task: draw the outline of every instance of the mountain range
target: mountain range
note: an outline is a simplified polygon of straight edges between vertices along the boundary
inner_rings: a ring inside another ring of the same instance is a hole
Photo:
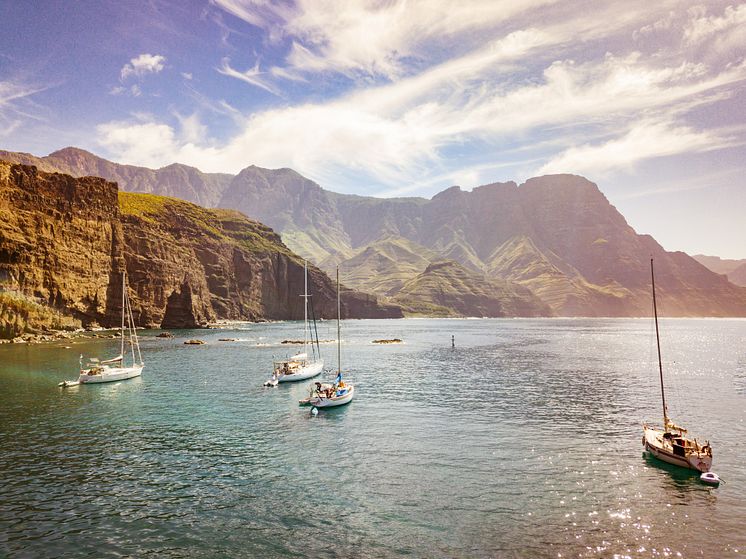
[[[639,316],[651,314],[649,259],[655,258],[661,311],[668,316],[746,316],[746,290],[682,252],[667,252],[650,236],[637,234],[592,181],[576,175],[553,175],[533,178],[520,185],[513,182],[488,184],[465,192],[456,185],[428,199],[412,197],[383,199],[330,192],[291,169],[270,170],[251,165],[236,175],[210,174],[177,163],[157,170],[112,163],[77,148],[67,148],[43,157],[0,151],[0,158],[79,176],[96,175],[118,182],[122,190],[170,195],[207,206],[235,209],[273,228],[289,248],[328,271],[340,264],[343,281],[351,287],[376,294],[414,314],[498,316],[510,315],[609,316]]]
[[[76,178],[69,175],[39,171],[36,167],[0,162],[0,338],[12,338],[21,333],[51,328],[99,325],[116,326],[121,318],[121,276],[125,270],[132,293],[133,313],[137,326],[176,328],[201,327],[215,320],[300,319],[303,315],[304,264],[271,229],[234,210],[207,209],[182,200],[157,195],[120,192],[116,184],[97,177]],[[401,317],[400,307],[379,304],[375,297],[345,288],[342,292],[342,317],[376,318]],[[328,276],[316,267],[309,266],[308,280],[316,317],[336,317],[336,288]]]
[[[720,274],[725,275],[732,284],[746,287],[746,259],[724,259],[714,256],[699,255],[693,255],[693,258],[714,272]]]

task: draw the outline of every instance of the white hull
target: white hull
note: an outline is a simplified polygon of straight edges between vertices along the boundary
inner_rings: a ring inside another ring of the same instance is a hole
[[[291,373],[281,374],[278,378],[279,383],[292,382],[304,380],[318,376],[322,372],[324,364],[323,361],[318,361],[299,368],[297,371]]]
[[[644,426],[643,445],[645,449],[656,458],[670,464],[702,472],[708,472],[712,464],[712,457],[702,452],[690,452],[683,456],[675,454],[673,447],[670,443],[663,438],[663,431]]]
[[[106,368],[100,373],[91,375],[83,373],[79,377],[79,383],[101,383],[119,381],[140,376],[142,374],[143,366],[141,365],[124,368]]]
[[[308,404],[309,404],[318,408],[324,408],[335,407],[345,405],[351,402],[354,396],[354,385],[347,385],[348,390],[345,394],[339,397],[335,396],[331,398],[321,397],[313,397],[308,399]]]

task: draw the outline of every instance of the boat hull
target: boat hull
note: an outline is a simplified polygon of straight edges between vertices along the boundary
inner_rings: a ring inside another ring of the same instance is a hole
[[[143,368],[142,364],[137,366],[117,368],[109,368],[98,374],[93,375],[83,374],[79,375],[79,382],[85,384],[112,382],[119,381],[141,376]]]
[[[342,406],[350,403],[354,396],[354,386],[348,384],[348,390],[343,396],[329,398],[323,397],[317,397],[308,399],[308,404],[315,406],[317,408],[326,408]]]
[[[712,463],[712,457],[701,453],[692,453],[686,456],[677,455],[663,443],[663,431],[658,430],[645,427],[643,437],[643,446],[651,455],[660,460],[673,465],[698,471],[704,473],[710,470]]]
[[[279,383],[301,381],[318,376],[322,372],[324,364],[323,361],[319,361],[300,368],[298,372],[294,372],[290,374],[283,374],[278,377]]]

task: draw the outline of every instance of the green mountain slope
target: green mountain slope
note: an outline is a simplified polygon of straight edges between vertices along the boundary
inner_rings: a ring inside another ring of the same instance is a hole
[[[467,316],[490,317],[523,316],[548,316],[552,314],[550,308],[526,288],[506,281],[496,280],[489,280],[452,261],[442,261],[431,264],[420,274],[403,285],[391,301],[401,306],[408,314],[421,314],[431,316]]]
[[[432,262],[441,259],[438,254],[404,238],[391,236],[384,239],[371,243],[352,257],[340,263],[340,274],[343,282],[353,288],[390,297],[396,294],[402,287],[406,283],[424,271]]]

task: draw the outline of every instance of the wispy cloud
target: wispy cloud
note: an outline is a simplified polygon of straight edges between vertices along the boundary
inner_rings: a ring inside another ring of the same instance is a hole
[[[122,68],[120,72],[120,77],[123,82],[131,76],[140,78],[148,74],[158,73],[162,71],[165,67],[166,58],[161,55],[156,55],[144,53],[138,56],[133,58],[126,64]]]
[[[19,81],[7,80],[0,80],[0,137],[7,138],[15,131],[20,128],[26,119],[40,120],[39,112],[36,105],[31,100],[32,96],[47,89],[47,87],[34,87]]]
[[[235,69],[230,66],[230,62],[228,58],[224,58],[218,70],[221,74],[235,78],[265,90],[273,94],[281,97],[282,93],[278,88],[262,77],[267,74],[261,71],[258,62],[250,69],[242,72]]]
[[[454,3],[447,0],[396,1],[384,3],[373,3],[362,0],[334,1],[301,0],[292,5],[252,0],[213,0],[214,4],[242,20],[267,32],[270,43],[284,39],[290,43],[284,66],[269,68],[270,74],[288,79],[299,79],[304,73],[337,72],[351,76],[370,76],[394,79],[411,73],[410,62],[429,58],[449,40],[468,32],[473,34],[468,44],[475,44],[475,34],[494,27],[521,13],[529,12],[538,7],[552,4],[557,0],[528,0],[520,3],[501,0],[475,0],[471,2]]]
[[[555,156],[538,170],[538,174],[564,173],[568,172],[584,174],[594,177],[602,177],[619,170],[630,170],[641,161],[659,157],[716,150],[734,145],[736,140],[718,131],[697,131],[687,126],[677,125],[670,121],[644,120],[633,124],[624,135],[599,144],[586,144],[568,149]]]

